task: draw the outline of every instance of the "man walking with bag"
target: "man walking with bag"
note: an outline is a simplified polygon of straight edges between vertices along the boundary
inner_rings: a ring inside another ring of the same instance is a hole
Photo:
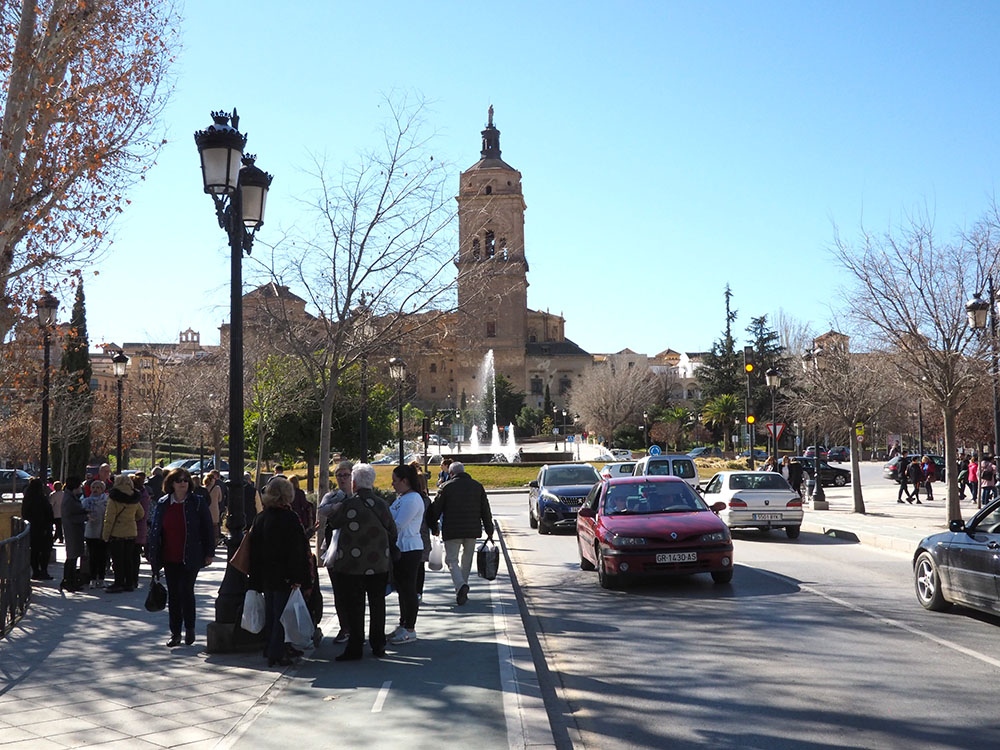
[[[467,474],[463,463],[453,462],[450,468],[452,480],[442,485],[428,512],[428,523],[433,532],[437,533],[438,522],[443,513],[444,519],[441,530],[445,548],[445,562],[451,574],[456,591],[456,603],[463,606],[468,599],[469,589],[468,583],[476,548],[476,543],[485,528],[487,540],[491,540],[494,527],[492,515],[487,495],[482,485]]]

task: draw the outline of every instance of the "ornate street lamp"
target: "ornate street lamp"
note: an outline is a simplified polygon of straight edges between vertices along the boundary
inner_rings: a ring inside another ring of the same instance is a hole
[[[1000,449],[1000,386],[998,372],[998,343],[997,339],[996,300],[994,285],[991,274],[988,278],[987,294],[989,301],[983,300],[978,292],[965,305],[970,327],[978,331],[985,331],[989,322],[990,350],[991,357],[990,368],[993,402],[993,449],[991,453],[995,456]]]
[[[255,233],[263,224],[267,193],[273,177],[255,166],[255,156],[242,154],[247,137],[239,132],[239,118],[235,107],[231,116],[225,112],[212,112],[213,123],[207,128],[194,134],[201,161],[204,192],[212,196],[219,225],[229,236],[231,256],[231,289],[229,395],[230,501],[227,522],[229,540],[227,560],[232,558],[242,540],[244,525],[243,481],[244,451],[242,269],[242,252],[251,253]],[[208,650],[212,652],[232,649],[237,628],[237,615],[246,590],[246,576],[228,565],[216,602],[216,621],[209,626]]]
[[[781,374],[775,368],[771,367],[765,372],[766,384],[771,390],[771,399],[772,413],[771,428],[773,443],[773,456],[776,467],[778,460],[778,434],[776,421],[775,400],[776,392],[780,386],[781,382]]]
[[[401,358],[395,357],[391,357],[388,364],[390,377],[397,382],[397,388],[399,444],[399,465],[402,466],[404,462],[404,443],[403,420],[403,389],[407,372],[406,364]]]
[[[821,473],[820,439],[821,435],[819,421],[817,418],[816,435],[814,446],[814,476],[813,509],[829,509],[822,486]],[[822,346],[816,346],[812,352],[806,352],[803,356],[803,369],[808,371],[808,366],[811,364],[816,379],[813,387],[820,388],[819,375],[825,365],[824,352]]]
[[[49,424],[50,374],[50,330],[55,321],[58,304],[58,299],[48,292],[44,292],[36,303],[38,322],[42,330],[43,338],[43,384],[39,468],[40,474],[43,484],[48,485],[48,458]]]
[[[125,467],[123,463],[123,445],[122,435],[123,413],[122,406],[123,384],[129,359],[120,349],[112,358],[113,373],[117,381],[117,418],[116,471],[120,473]]]

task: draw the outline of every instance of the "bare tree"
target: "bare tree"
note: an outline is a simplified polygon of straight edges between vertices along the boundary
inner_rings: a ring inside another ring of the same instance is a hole
[[[979,352],[981,344],[968,325],[964,306],[972,293],[983,286],[984,272],[997,266],[996,230],[987,219],[972,234],[941,243],[936,241],[931,223],[926,218],[911,217],[903,227],[878,236],[864,231],[854,244],[836,236],[835,254],[854,279],[848,294],[849,316],[866,336],[870,349],[890,355],[896,371],[895,379],[904,381],[941,410],[944,426],[946,468],[956,466],[956,416],[971,396],[974,385],[986,376],[985,362],[968,355]],[[947,471],[948,494],[947,520],[961,520],[955,470]]]
[[[64,480],[68,472],[71,447],[86,437],[90,429],[90,422],[93,404],[91,398],[80,398],[75,389],[78,379],[75,373],[58,371],[53,374],[50,389],[53,396],[53,410],[50,425],[50,439],[54,448],[53,457],[58,456],[60,465],[53,467],[54,474]]]
[[[159,358],[151,372],[139,374],[144,377],[141,382],[132,382],[130,389],[130,411],[136,415],[139,433],[150,443],[151,463],[156,464],[158,446],[173,434],[173,427],[184,411],[185,406],[189,401],[189,380],[185,376],[189,370],[176,355],[169,354]]]
[[[82,262],[99,247],[112,220],[123,210],[125,189],[146,171],[162,141],[154,132],[168,89],[164,76],[176,45],[177,14],[170,0],[6,0],[0,4],[0,111],[0,340],[5,338],[37,276],[50,275],[61,266]]]
[[[261,309],[271,323],[257,334],[268,338],[278,351],[295,355],[304,368],[321,410],[319,493],[328,491],[333,415],[341,374],[364,355],[393,351],[404,334],[409,341],[434,334],[443,315],[454,307],[455,279],[451,272],[454,256],[451,229],[455,215],[452,197],[447,189],[448,169],[429,152],[429,140],[422,133],[423,104],[404,101],[386,101],[389,117],[380,148],[362,155],[359,164],[334,176],[323,162],[317,159],[313,175],[319,188],[310,202],[322,231],[316,236],[278,244],[265,271],[272,282],[301,290],[309,307],[318,311],[318,317],[307,319],[282,296],[270,297]]]
[[[655,398],[660,384],[650,371],[644,368],[617,368],[610,363],[595,366],[587,371],[571,391],[570,403],[588,430],[609,439],[618,428],[641,419],[642,412]]]

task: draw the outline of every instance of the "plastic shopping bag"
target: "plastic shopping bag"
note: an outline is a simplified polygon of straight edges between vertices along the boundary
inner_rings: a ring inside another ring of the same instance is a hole
[[[259,633],[264,628],[265,620],[265,606],[264,597],[262,593],[249,588],[245,594],[241,624],[241,628],[250,633]]]
[[[311,644],[314,630],[312,619],[300,589],[294,588],[282,613],[280,620],[285,632],[285,642],[298,645],[305,644]]]
[[[337,551],[341,529],[337,528],[333,532],[329,543],[321,559],[321,563],[326,567],[331,568],[333,566]]]
[[[433,571],[439,571],[443,568],[444,554],[444,545],[441,536],[431,535],[431,549],[429,553],[428,567]]]

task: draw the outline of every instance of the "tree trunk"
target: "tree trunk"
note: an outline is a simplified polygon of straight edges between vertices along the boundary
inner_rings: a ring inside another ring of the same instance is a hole
[[[855,513],[865,514],[866,510],[863,497],[860,474],[860,456],[862,443],[855,442],[855,447],[850,450],[851,463],[852,489],[854,508]]]
[[[336,392],[338,373],[336,367],[331,367],[328,374],[328,380],[326,390],[323,395],[321,411],[321,425],[318,464],[318,494],[321,499],[329,490],[329,474],[332,422],[332,414]]]
[[[962,520],[962,516],[958,494],[957,469],[957,459],[955,430],[956,416],[955,409],[950,407],[942,407],[944,425],[945,445],[944,455],[947,495],[947,519],[949,523],[954,520]]]

